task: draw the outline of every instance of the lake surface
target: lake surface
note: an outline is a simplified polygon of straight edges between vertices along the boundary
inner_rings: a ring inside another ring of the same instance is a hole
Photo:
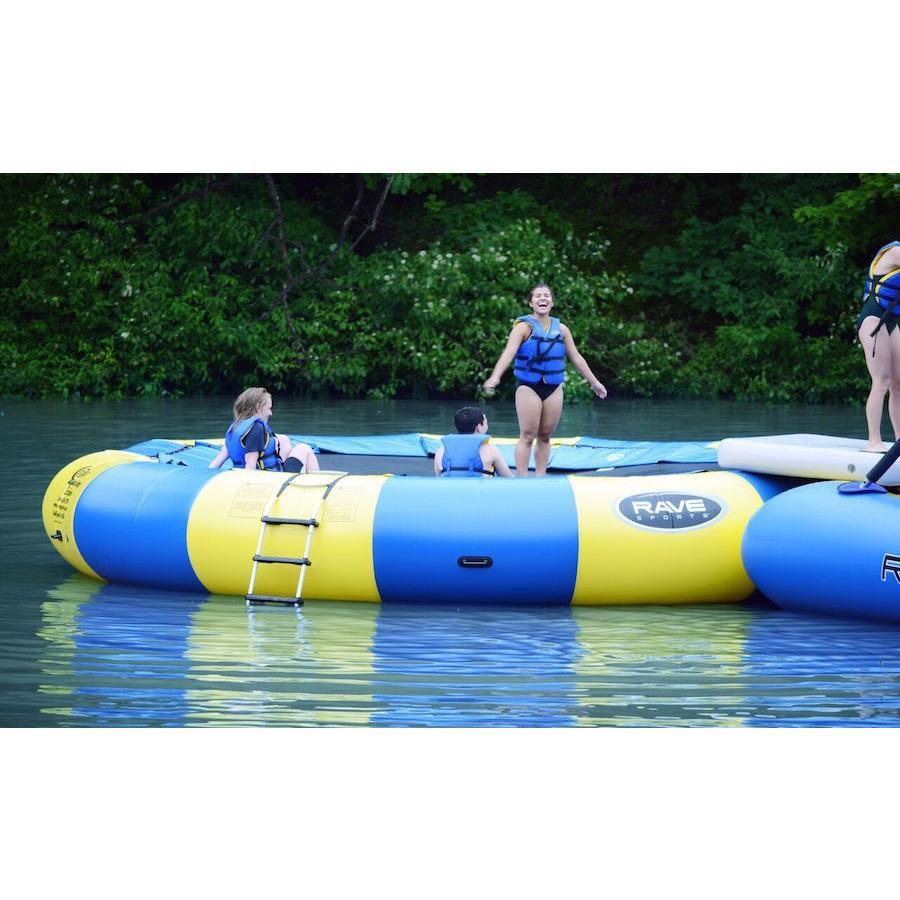
[[[900,627],[783,612],[761,602],[709,606],[533,609],[451,608],[308,602],[302,609],[261,607],[248,612],[242,599],[103,585],[74,573],[48,543],[41,524],[40,502],[51,477],[74,457],[100,449],[126,447],[148,438],[219,437],[230,419],[230,397],[197,399],[79,403],[0,401],[0,428],[15,464],[0,487],[0,595],[4,609],[0,654],[0,726],[113,725],[424,725],[445,726],[696,725],[713,726],[896,725],[900,720]],[[865,437],[862,406],[769,406],[721,402],[613,401],[566,409],[558,434],[642,440],[706,440],[766,433],[810,432]],[[375,434],[448,431],[460,402],[276,400],[272,425],[290,433]],[[517,427],[512,404],[493,402],[487,406],[492,435],[513,437]]]

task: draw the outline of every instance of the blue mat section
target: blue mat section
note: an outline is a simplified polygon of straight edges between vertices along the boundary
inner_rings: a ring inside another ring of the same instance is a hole
[[[377,455],[407,457],[423,457],[427,456],[422,437],[417,433],[395,435],[349,436],[289,435],[293,442],[301,441],[311,445],[317,452],[328,452],[352,455]]]
[[[553,452],[560,455],[561,461],[569,457],[560,451],[571,452],[571,460],[593,459],[597,462],[596,468],[611,467],[615,468],[669,462],[680,462],[706,464],[717,463],[717,449],[711,446],[712,441],[674,442],[646,442],[622,441],[592,437],[582,437],[575,447],[560,447]],[[580,450],[585,456],[575,456]],[[551,465],[554,457],[551,453]],[[559,469],[565,466],[556,465]]]
[[[560,470],[582,471],[592,469],[619,468],[668,462],[679,462],[705,464],[715,464],[717,460],[717,450],[710,446],[711,441],[691,442],[639,442],[589,437],[583,437],[574,445],[555,446],[551,451],[549,467]],[[514,445],[496,444],[508,465],[514,468]],[[422,443],[429,456],[433,455],[440,445],[440,440],[422,436]],[[533,454],[530,461],[533,467]]]
[[[152,439],[132,446],[125,449],[129,452],[137,453],[152,457],[158,457],[160,462],[206,469],[219,452],[219,446],[199,441],[193,446],[170,440],[160,439]],[[230,459],[221,468],[233,468]]]
[[[716,464],[716,449],[707,441],[681,442],[637,442],[584,436],[574,445],[555,446],[551,451],[550,467],[559,470],[580,471],[668,463]],[[352,436],[289,435],[291,441],[309,443],[318,454],[334,453],[361,456],[385,456],[403,458],[432,456],[440,446],[440,440],[417,433],[394,435]],[[129,451],[159,458],[162,463],[206,468],[219,451],[219,445],[198,441],[194,447],[170,440],[153,439],[125,448]],[[514,467],[514,444],[497,445],[509,466]],[[231,462],[227,460],[222,469],[232,468]]]

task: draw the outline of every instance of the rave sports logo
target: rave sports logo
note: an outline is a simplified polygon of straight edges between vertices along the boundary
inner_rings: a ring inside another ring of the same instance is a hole
[[[682,530],[699,528],[708,525],[723,513],[726,508],[724,501],[701,495],[676,492],[653,492],[627,496],[618,502],[616,509],[620,517],[638,527],[656,530]]]
[[[893,575],[896,583],[900,583],[900,556],[886,553],[883,558],[881,572],[881,580],[886,582],[888,573]]]

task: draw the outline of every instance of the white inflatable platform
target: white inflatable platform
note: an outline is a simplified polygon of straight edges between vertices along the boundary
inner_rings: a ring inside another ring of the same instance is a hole
[[[865,440],[813,434],[788,434],[782,435],[724,439],[720,442],[717,454],[718,465],[725,469],[736,469],[757,473],[806,478],[861,482],[866,480],[865,475],[882,459],[883,453],[865,451]],[[900,460],[878,481],[885,486],[900,486]]]

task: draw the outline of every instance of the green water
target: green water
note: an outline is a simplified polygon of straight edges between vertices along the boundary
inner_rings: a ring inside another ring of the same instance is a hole
[[[13,466],[0,489],[3,625],[0,658],[0,725],[532,725],[895,725],[900,711],[900,628],[785,613],[764,605],[540,610],[446,609],[310,602],[302,610],[261,608],[248,613],[241,600],[97,584],[72,572],[44,537],[39,508],[46,485],[59,468],[84,452],[126,446],[151,437],[213,437],[221,434],[229,419],[230,398],[80,403],[0,401],[0,425]],[[566,409],[558,434],[642,440],[694,440],[769,433],[808,432],[864,437],[862,407],[759,406],[735,403],[611,401]],[[292,433],[368,434],[448,430],[457,403],[332,401],[309,404],[275,398],[273,426]],[[515,416],[511,404],[495,402],[487,406],[493,435],[515,435]]]

